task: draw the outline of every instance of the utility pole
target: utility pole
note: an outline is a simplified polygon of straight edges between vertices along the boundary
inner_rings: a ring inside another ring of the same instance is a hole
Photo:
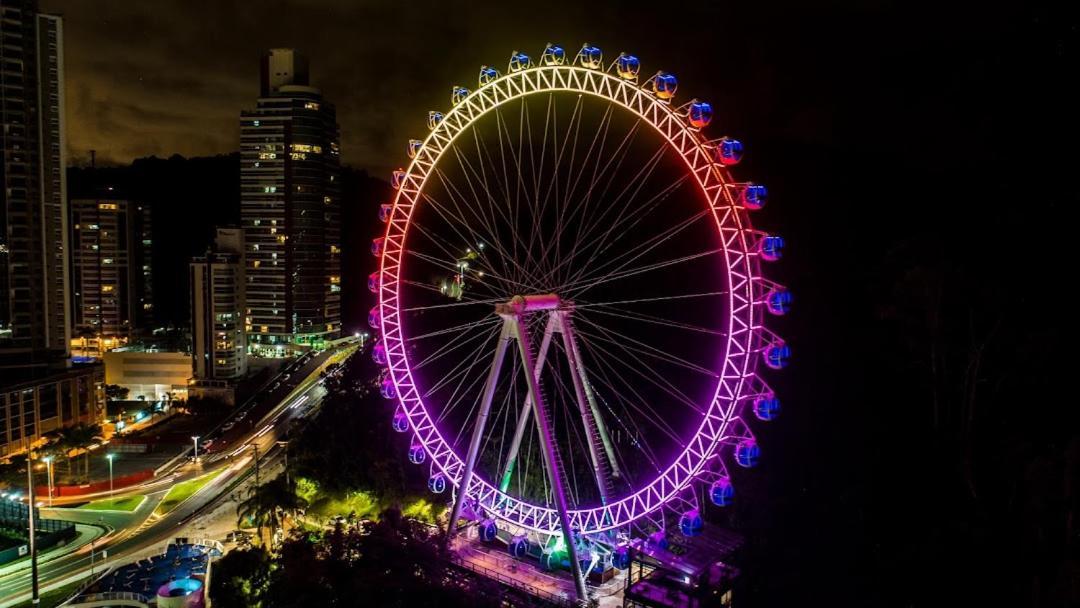
[[[260,485],[259,457],[258,445],[255,443],[250,444],[254,450],[254,459],[255,481],[255,489],[257,490]]]
[[[28,449],[26,462],[27,468],[28,490],[29,549],[31,558],[32,600],[32,607],[37,608],[40,604],[38,577],[38,568],[34,511],[35,513],[35,496],[33,475],[32,468],[32,454]]]

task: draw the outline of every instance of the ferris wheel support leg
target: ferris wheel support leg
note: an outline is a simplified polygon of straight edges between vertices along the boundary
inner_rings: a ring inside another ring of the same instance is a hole
[[[597,487],[603,504],[608,504],[610,498],[608,490],[609,481],[606,468],[600,452],[601,448],[597,443],[597,435],[599,435],[599,417],[595,415],[595,409],[590,410],[590,406],[586,398],[583,379],[584,374],[582,365],[577,355],[576,343],[570,322],[566,317],[566,311],[559,311],[555,313],[560,316],[561,331],[563,344],[570,368],[573,387],[584,429]],[[597,432],[593,432],[593,423],[597,424]]]
[[[451,516],[447,526],[446,541],[450,539],[456,531],[457,522],[468,493],[484,430],[492,402],[497,381],[509,342],[513,339],[515,329],[509,321],[505,321],[503,326],[483,394],[459,485]]]
[[[580,379],[588,405],[600,436],[612,476],[616,478],[622,477],[615,456],[615,451],[595,397],[594,393],[585,368],[581,363],[581,358],[576,339],[573,335],[572,322],[567,318],[563,324],[564,337],[568,332],[571,336],[567,351],[577,363],[573,366]]]
[[[526,396],[525,401],[519,414],[513,438],[509,448],[506,462],[500,482],[500,491],[506,492],[509,486],[529,416],[532,410],[531,393]],[[534,375],[538,377],[545,362],[557,321],[553,314],[549,316],[540,346],[535,364],[536,365]]]
[[[531,371],[536,369],[529,345],[531,344],[526,328],[519,315],[513,315],[512,319],[517,335],[518,347],[526,377],[535,417],[541,435],[544,459],[557,509],[561,528],[574,580],[577,600],[583,602],[589,600],[569,520],[568,505],[562,479],[560,461],[547,414],[546,407],[539,390],[539,381],[537,375]]]

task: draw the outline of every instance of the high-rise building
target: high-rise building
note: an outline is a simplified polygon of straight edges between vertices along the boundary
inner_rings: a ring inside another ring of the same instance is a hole
[[[339,336],[341,326],[340,303],[340,255],[341,251],[339,133],[334,106],[324,100],[319,90],[309,85],[307,59],[293,49],[273,49],[262,57],[260,93],[254,110],[241,112],[241,216],[245,239],[246,293],[245,324],[251,351],[266,356],[283,356]]]
[[[75,336],[73,342],[77,352],[86,346],[100,354],[109,348],[125,344],[137,333],[151,328],[153,315],[151,261],[152,237],[152,220],[149,206],[125,200],[107,199],[76,199],[71,201]]]
[[[247,374],[247,354],[244,322],[245,294],[243,232],[237,228],[218,228],[213,248],[205,256],[194,258],[190,266],[192,343],[193,347],[192,369],[195,380],[238,380]]]
[[[103,371],[100,364],[74,364],[68,359],[71,329],[64,114],[63,23],[60,17],[38,13],[36,0],[4,0],[0,5],[0,457],[25,449],[50,431],[73,424],[100,422],[104,417]]]
[[[69,338],[66,203],[62,19],[55,16],[38,14],[35,0],[7,1],[0,5],[0,123],[2,127],[0,134],[0,238],[0,368],[45,368],[67,356]]]

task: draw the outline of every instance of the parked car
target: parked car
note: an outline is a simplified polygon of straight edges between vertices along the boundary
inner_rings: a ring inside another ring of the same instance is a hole
[[[228,421],[223,425],[222,430],[227,432],[228,431],[232,429],[235,425],[235,421]]]

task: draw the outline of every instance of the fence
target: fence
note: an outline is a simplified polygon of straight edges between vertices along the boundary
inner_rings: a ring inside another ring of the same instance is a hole
[[[68,497],[99,493],[110,490],[110,480],[105,480],[87,484],[66,486],[53,486],[53,497]],[[154,477],[154,470],[148,469],[127,475],[116,477],[112,480],[112,489],[120,489],[143,482]],[[41,486],[34,489],[38,497],[45,497],[49,495],[47,486]]]
[[[500,583],[560,607],[570,607],[574,606],[573,602],[568,598],[525,583],[498,571],[476,564],[471,563],[455,554],[451,554],[449,560],[452,564]]]

